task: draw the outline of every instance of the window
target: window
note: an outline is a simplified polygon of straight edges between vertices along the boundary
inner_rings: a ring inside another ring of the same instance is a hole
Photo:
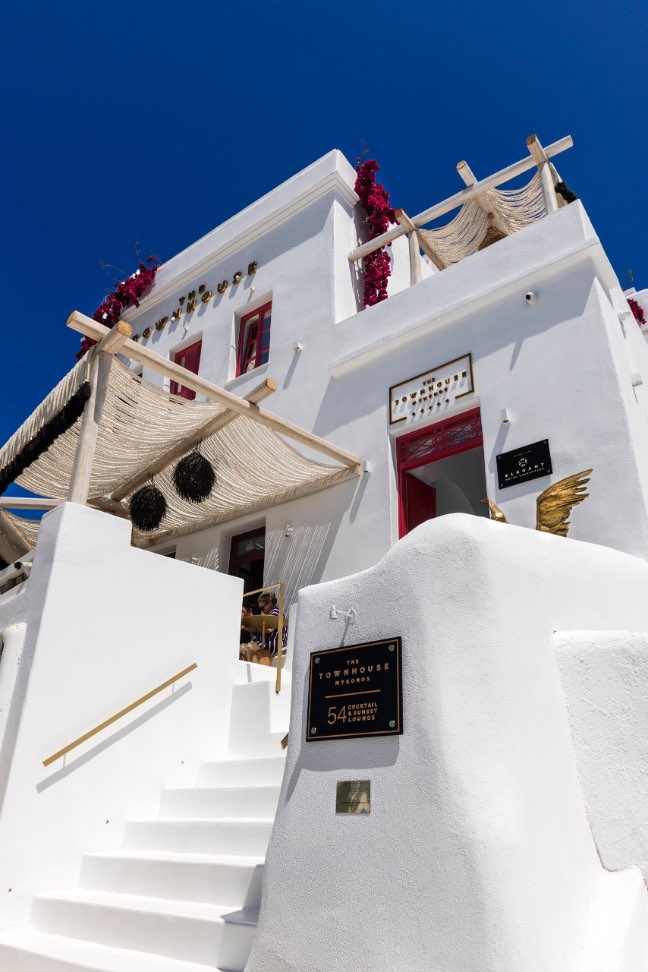
[[[202,341],[199,341],[179,351],[175,352],[173,361],[194,374],[198,374],[201,354]],[[171,394],[191,400],[195,399],[196,394],[193,390],[186,388],[172,380],[170,388]]]
[[[271,317],[271,303],[267,303],[254,311],[240,318],[239,326],[237,364],[236,376],[238,376],[250,371],[267,362],[269,357]]]

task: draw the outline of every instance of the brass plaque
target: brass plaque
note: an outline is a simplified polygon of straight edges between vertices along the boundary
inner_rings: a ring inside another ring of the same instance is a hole
[[[336,813],[370,813],[371,809],[371,784],[370,780],[356,780],[352,781],[338,781],[336,787]]]

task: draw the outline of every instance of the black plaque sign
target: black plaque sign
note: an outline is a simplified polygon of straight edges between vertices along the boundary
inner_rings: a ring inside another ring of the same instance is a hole
[[[306,741],[403,734],[402,707],[401,639],[397,637],[378,641],[330,649],[311,653],[306,737]]]
[[[503,488],[552,474],[552,465],[548,440],[545,439],[496,456],[499,489]]]

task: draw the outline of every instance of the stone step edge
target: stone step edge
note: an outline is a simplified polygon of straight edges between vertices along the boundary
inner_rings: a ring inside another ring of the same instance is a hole
[[[27,928],[0,933],[0,958],[4,949],[58,962],[67,962],[71,968],[93,972],[228,972],[228,970],[147,953],[105,945],[86,940],[55,935]]]
[[[45,892],[35,896],[35,902],[47,902],[66,903],[74,905],[93,906],[114,910],[156,914],[177,918],[190,918],[196,920],[216,921],[221,920],[226,924],[257,926],[259,909],[232,909],[232,906],[202,902],[160,898],[115,891],[107,891],[74,887],[64,891]]]

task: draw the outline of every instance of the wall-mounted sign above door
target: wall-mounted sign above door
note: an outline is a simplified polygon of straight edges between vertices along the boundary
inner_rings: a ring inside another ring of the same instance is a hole
[[[468,354],[393,386],[389,390],[390,425],[407,421],[411,423],[423,418],[433,418],[444,414],[460,399],[474,391],[471,354]]]
[[[500,489],[552,474],[552,464],[548,440],[545,439],[496,456],[498,476],[498,484]]]

